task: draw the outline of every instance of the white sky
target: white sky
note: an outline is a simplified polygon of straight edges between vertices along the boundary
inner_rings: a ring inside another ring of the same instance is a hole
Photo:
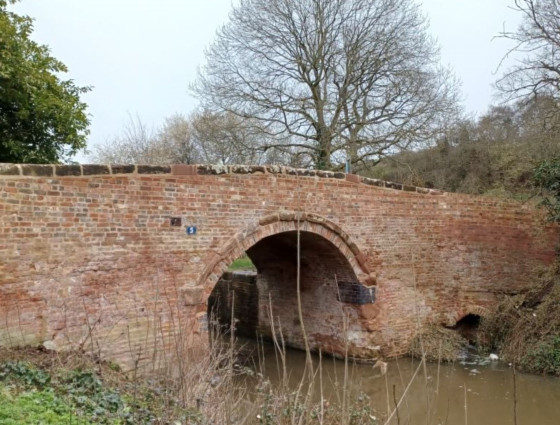
[[[90,85],[94,89],[82,98],[88,104],[91,117],[91,133],[89,139],[89,147],[106,141],[120,132],[131,116],[137,116],[150,127],[157,127],[168,117],[176,113],[187,114],[195,108],[198,102],[187,93],[188,84],[195,79],[198,66],[204,63],[204,48],[211,42],[218,27],[226,22],[232,0],[23,0],[11,9],[35,18],[34,40],[49,46],[53,55],[68,66],[69,72],[65,77],[75,80],[78,85]],[[462,82],[465,111],[475,114],[483,113],[492,101],[492,84],[497,78],[495,73],[500,60],[510,45],[505,40],[493,39],[504,27],[513,31],[519,23],[519,16],[509,8],[514,0],[420,0],[429,19],[431,32],[440,42],[442,63],[451,67]]]

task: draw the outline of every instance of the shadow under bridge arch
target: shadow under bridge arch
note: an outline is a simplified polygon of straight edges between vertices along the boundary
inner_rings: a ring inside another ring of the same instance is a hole
[[[207,274],[205,285],[213,290],[208,302],[208,311],[217,315],[215,321],[225,326],[231,321],[232,302],[236,322],[236,332],[251,336],[272,337],[272,332],[281,332],[286,345],[302,349],[305,345],[299,319],[297,303],[298,228],[300,252],[300,286],[303,317],[309,344],[313,350],[320,350],[336,355],[344,355],[347,333],[361,331],[360,319],[361,305],[375,303],[375,282],[367,267],[365,258],[339,226],[318,215],[288,213],[279,213],[261,219],[258,225],[239,235],[223,250],[221,257]],[[247,254],[256,268],[256,274],[227,272],[227,267],[243,253]],[[349,325],[344,325],[347,316]]]

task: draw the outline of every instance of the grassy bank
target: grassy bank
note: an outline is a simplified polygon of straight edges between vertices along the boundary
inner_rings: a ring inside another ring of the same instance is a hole
[[[257,371],[258,367],[250,368],[237,364],[236,357],[231,350],[217,346],[210,355],[181,365],[172,373],[164,371],[152,376],[136,376],[132,373],[124,373],[113,363],[96,361],[82,353],[58,353],[34,348],[0,349],[0,423],[8,425],[35,424],[151,424],[155,425],[214,424],[276,424],[280,425],[317,424],[374,425],[378,423],[369,399],[362,395],[354,399],[345,399],[343,406],[318,403],[307,383],[296,390],[283,386],[273,386]],[[340,388],[344,389],[347,383],[340,382]]]
[[[154,424],[173,423],[177,420],[185,423],[198,413],[191,408],[164,394],[169,388],[169,383],[162,380],[139,380],[121,372],[116,365],[106,362],[96,362],[86,355],[79,353],[66,353],[62,354],[34,348],[0,349],[0,423],[8,425],[25,424]]]

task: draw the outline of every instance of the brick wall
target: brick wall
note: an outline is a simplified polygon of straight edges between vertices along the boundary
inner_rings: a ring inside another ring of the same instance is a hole
[[[273,311],[297,346],[300,337],[294,311],[294,233],[297,228],[305,232],[302,243],[302,304],[314,347],[336,352],[347,337],[355,356],[368,356],[380,349],[384,355],[402,354],[416,330],[417,320],[451,325],[470,312],[479,312],[492,305],[501,294],[521,290],[532,282],[527,277],[534,266],[552,262],[558,239],[558,227],[543,224],[542,214],[530,205],[504,200],[445,193],[338,173],[290,169],[274,166],[247,167],[185,166],[163,167],[135,166],[30,166],[0,165],[0,345],[46,343],[59,348],[80,347],[120,361],[149,358],[148,346],[169,351],[179,337],[186,347],[199,347],[207,342],[206,299],[229,264],[247,250],[257,266],[262,285],[271,293]],[[375,288],[376,302],[363,304],[339,303],[335,281],[357,281]],[[196,234],[187,235],[185,226],[196,226]],[[350,317],[350,324],[343,333],[343,317]],[[171,218],[180,218],[180,226],[171,226]],[[262,302],[258,318],[267,318]]]
[[[218,327],[217,329],[222,335],[230,331],[232,323],[232,312],[234,317],[235,335],[253,338],[257,336],[258,322],[258,314],[259,308],[258,303],[257,276],[255,272],[228,272],[223,274],[212,291],[208,299],[208,313],[213,325]]]

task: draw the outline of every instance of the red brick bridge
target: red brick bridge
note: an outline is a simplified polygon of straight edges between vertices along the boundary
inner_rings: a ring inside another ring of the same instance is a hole
[[[431,323],[451,326],[468,314],[482,315],[503,293],[514,293],[532,284],[528,275],[535,266],[552,262],[559,235],[557,227],[544,224],[543,214],[527,204],[490,198],[447,193],[333,172],[292,169],[278,166],[246,166],[24,165],[0,164],[0,345],[43,344],[50,348],[80,348],[121,361],[146,358],[154,347],[164,352],[203,346],[208,342],[207,300],[217,282],[232,262],[246,251],[258,270],[258,330],[271,334],[271,318],[288,343],[299,348],[303,343],[296,302],[297,238],[299,232],[301,297],[304,323],[311,348],[337,355],[346,352],[361,359],[402,354],[421,325]]]

